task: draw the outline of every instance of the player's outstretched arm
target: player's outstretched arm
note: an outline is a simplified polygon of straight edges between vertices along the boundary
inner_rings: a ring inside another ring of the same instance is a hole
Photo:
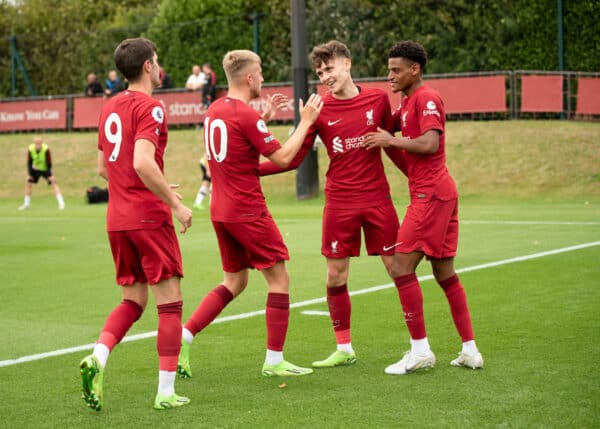
[[[302,146],[304,140],[311,125],[315,122],[319,115],[323,106],[322,98],[317,94],[312,94],[304,106],[302,100],[299,101],[300,105],[300,113],[301,119],[294,132],[282,147],[278,150],[271,154],[268,158],[279,167],[287,167],[292,161]]]

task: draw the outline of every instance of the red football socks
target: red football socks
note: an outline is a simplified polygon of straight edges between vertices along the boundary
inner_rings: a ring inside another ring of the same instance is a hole
[[[351,313],[351,302],[346,283],[340,286],[327,287],[327,301],[335,335],[337,344],[346,344],[351,343],[350,327]]]
[[[289,315],[289,295],[282,293],[268,293],[266,307],[267,344],[267,349],[274,351],[283,351],[286,336],[288,327]]]
[[[426,337],[426,332],[424,320],[423,305],[423,298],[422,291],[415,273],[405,275],[394,278],[394,282],[397,288],[403,310],[405,319],[410,335],[413,340],[418,340]]]
[[[465,292],[463,287],[457,275],[455,274],[449,278],[440,282],[439,283],[446,295],[450,307],[453,320],[456,328],[463,342],[474,340],[472,325]]]
[[[207,294],[185,325],[186,329],[195,335],[209,325],[232,300],[234,295],[223,285],[219,285]]]
[[[106,320],[103,328],[97,342],[106,345],[110,351],[121,341],[134,322],[138,320],[143,312],[143,309],[135,301],[124,299],[111,313]]]
[[[158,311],[158,319],[157,349],[159,357],[159,370],[168,371],[172,372],[177,370],[177,363],[181,345],[181,333],[182,329],[181,325],[182,309],[183,301],[179,301],[156,306]]]

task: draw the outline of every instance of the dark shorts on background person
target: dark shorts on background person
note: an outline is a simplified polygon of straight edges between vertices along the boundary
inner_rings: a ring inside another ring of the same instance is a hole
[[[208,173],[207,170],[206,166],[201,163],[199,164],[203,175],[202,180],[205,181],[211,181],[211,178]]]
[[[50,178],[52,174],[51,170],[43,171],[37,170],[33,170],[31,175],[29,179],[27,180],[31,183],[38,183],[40,177],[43,177],[47,182],[50,186],[51,182]]]
[[[215,230],[220,251],[223,271],[233,273],[249,268],[260,270],[274,266],[278,261],[289,260],[289,254],[280,232],[271,215],[267,212],[253,222],[226,222],[212,221]]]
[[[325,207],[323,212],[322,235],[322,246],[321,253],[328,258],[342,258],[360,256],[361,234],[364,229],[365,245],[368,255],[394,255],[394,242],[399,226],[399,222],[395,208],[391,201],[378,206],[362,208],[336,209]]]
[[[458,219],[458,199],[447,201],[434,199],[429,201],[411,202],[398,232],[396,249],[396,253],[410,253],[414,251],[423,252],[429,258],[438,259],[454,257],[457,249],[459,224]]]
[[[182,258],[176,234],[174,228],[167,224],[155,229],[130,230],[122,231],[109,231],[108,235],[116,270],[116,278],[117,284],[124,286],[133,284],[137,282],[153,285],[173,277],[183,277]]]

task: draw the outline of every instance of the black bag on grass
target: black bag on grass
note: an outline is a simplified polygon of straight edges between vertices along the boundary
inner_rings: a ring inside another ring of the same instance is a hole
[[[101,203],[108,202],[109,195],[107,188],[100,188],[96,186],[91,186],[86,191],[86,199],[89,204]]]

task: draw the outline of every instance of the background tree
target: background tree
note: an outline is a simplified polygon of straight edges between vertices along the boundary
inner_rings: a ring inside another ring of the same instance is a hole
[[[112,57],[115,46],[125,37],[149,36],[157,43],[161,63],[170,74],[176,87],[183,87],[192,65],[211,62],[222,85],[225,81],[220,64],[225,52],[232,49],[253,49],[252,25],[248,15],[260,11],[260,43],[265,82],[287,82],[291,81],[290,0],[20,0],[8,2],[0,0],[0,36],[4,42],[0,46],[0,96],[10,96],[10,67],[9,36],[14,34],[35,89],[39,95],[82,93],[87,73],[93,71],[103,80],[110,69],[114,68]],[[307,0],[307,40],[309,47],[336,37],[348,45],[354,57],[353,73],[356,78],[386,75],[387,50],[395,41],[410,39],[423,43],[431,56],[427,73],[465,72],[521,69],[553,71],[558,69],[556,18],[557,0],[339,0]],[[565,70],[582,71],[600,71],[600,34],[597,30],[597,18],[600,14],[600,3],[596,0],[563,0],[564,24]],[[29,95],[20,79],[18,96]]]

